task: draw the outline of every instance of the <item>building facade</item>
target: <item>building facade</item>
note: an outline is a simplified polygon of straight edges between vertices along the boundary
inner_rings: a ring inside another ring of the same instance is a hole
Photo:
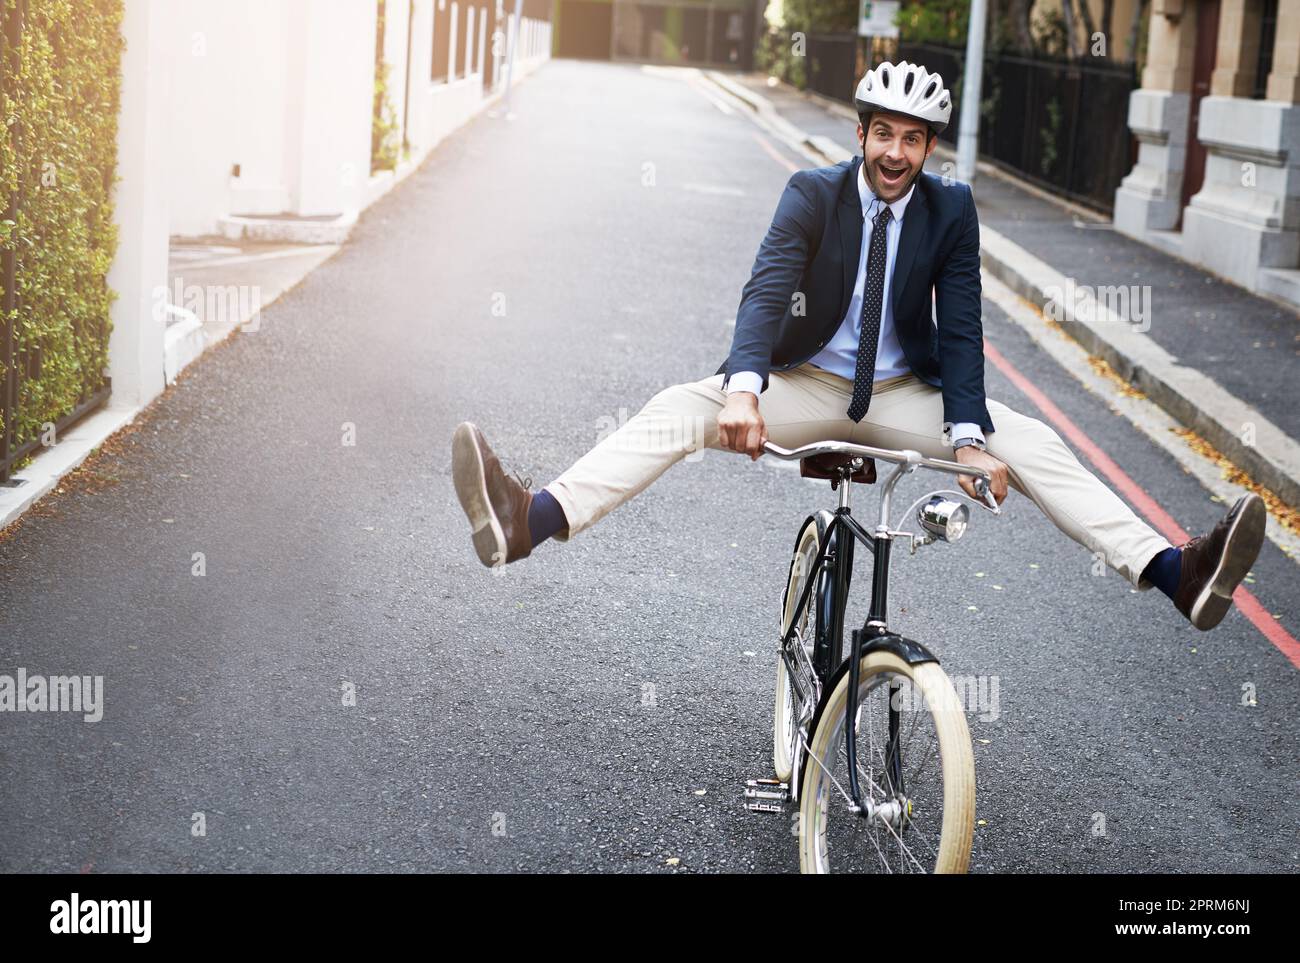
[[[1115,229],[1166,249],[1247,289],[1300,306],[1300,77],[1300,0],[1151,0],[1146,67],[1129,103],[1128,125],[1140,143],[1137,163],[1115,193]]]

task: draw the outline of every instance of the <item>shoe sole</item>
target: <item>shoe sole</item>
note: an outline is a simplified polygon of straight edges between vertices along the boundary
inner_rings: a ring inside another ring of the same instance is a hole
[[[1230,527],[1218,566],[1190,610],[1190,621],[1198,629],[1207,630],[1219,625],[1232,603],[1232,594],[1256,560],[1264,538],[1267,513],[1262,498],[1252,493],[1242,497],[1244,503]]]
[[[456,428],[453,438],[453,481],[458,499],[472,527],[472,540],[477,555],[483,566],[492,567],[505,564],[507,556],[507,545],[503,529],[493,509],[487,489],[482,454],[477,442],[475,426],[465,421]]]

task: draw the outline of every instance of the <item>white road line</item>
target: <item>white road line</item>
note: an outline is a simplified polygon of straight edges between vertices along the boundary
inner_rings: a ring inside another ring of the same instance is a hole
[[[711,195],[738,197],[746,197],[745,190],[733,186],[721,185],[714,185],[692,182],[682,184],[683,189],[690,191]]]
[[[184,270],[227,266],[231,265],[333,252],[338,249],[340,245],[325,244],[321,245],[310,245],[289,249],[254,254],[220,258],[206,261],[187,262],[182,260],[174,262],[169,266],[170,273],[179,273]]]

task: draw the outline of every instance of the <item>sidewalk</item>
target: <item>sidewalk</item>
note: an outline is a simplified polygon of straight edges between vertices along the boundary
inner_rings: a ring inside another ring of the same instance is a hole
[[[1039,308],[1087,348],[1292,508],[1300,504],[1300,411],[1289,396],[1300,354],[1300,318],[1294,310],[1260,297],[1166,253],[1114,232],[1109,221],[1071,205],[1044,198],[1040,192],[981,162],[974,190],[979,209],[983,267]],[[858,152],[853,109],[811,97],[783,84],[770,86],[765,76],[713,73],[710,78],[765,119],[779,118],[778,136],[831,164]],[[954,156],[942,143],[927,167],[936,172]]]

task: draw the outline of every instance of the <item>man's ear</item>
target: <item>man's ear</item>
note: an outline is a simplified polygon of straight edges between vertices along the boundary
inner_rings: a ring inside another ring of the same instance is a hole
[[[857,127],[857,139],[865,154],[864,135],[864,129],[862,124],[860,121]]]

